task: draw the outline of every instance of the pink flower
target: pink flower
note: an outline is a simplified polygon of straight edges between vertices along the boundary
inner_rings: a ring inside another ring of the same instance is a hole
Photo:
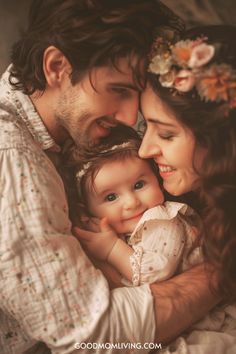
[[[194,87],[195,83],[195,78],[192,72],[188,70],[180,70],[177,74],[174,81],[174,86],[178,91],[183,92],[187,92],[191,90]]]
[[[178,66],[183,67],[187,67],[187,65],[191,56],[192,50],[194,43],[194,42],[190,40],[186,40],[184,41],[180,41],[175,44],[171,49],[172,49],[172,55],[175,62]]]
[[[203,72],[199,78],[197,85],[197,89],[200,96],[207,101],[214,101],[218,102],[223,101],[229,101],[229,93],[236,90],[236,76],[235,72],[230,65],[226,64],[212,64],[208,69]]]
[[[202,43],[198,45],[194,47],[193,47],[190,58],[188,62],[188,66],[191,68],[198,68],[208,63],[212,58],[214,56],[215,50],[214,46],[205,44],[206,43]]]

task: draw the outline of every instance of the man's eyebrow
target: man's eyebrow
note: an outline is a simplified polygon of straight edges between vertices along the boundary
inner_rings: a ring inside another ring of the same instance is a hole
[[[108,85],[108,87],[114,87],[127,88],[135,91],[142,92],[142,89],[139,87],[133,84],[124,82],[110,82]]]

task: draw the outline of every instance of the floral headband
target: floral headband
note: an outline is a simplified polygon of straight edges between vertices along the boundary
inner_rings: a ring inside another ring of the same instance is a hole
[[[164,87],[170,88],[177,92],[184,93],[189,92],[195,89],[201,99],[206,102],[226,102],[227,111],[236,107],[236,72],[233,67],[225,63],[218,64],[209,62],[214,57],[216,48],[214,46],[207,43],[207,38],[203,37],[195,40],[182,40],[173,45],[162,38],[158,38],[153,45],[150,55],[151,60],[149,66],[148,71],[159,76],[160,84]]]

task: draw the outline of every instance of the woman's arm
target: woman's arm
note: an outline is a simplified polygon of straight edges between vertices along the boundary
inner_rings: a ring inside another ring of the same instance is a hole
[[[202,264],[167,281],[151,284],[150,286],[154,299],[154,304],[156,320],[156,342],[168,343],[188,328],[194,323],[200,319],[221,300],[217,295],[214,295],[210,289],[210,281],[217,281],[216,276],[214,280],[209,278],[211,276],[207,272],[204,265]]]

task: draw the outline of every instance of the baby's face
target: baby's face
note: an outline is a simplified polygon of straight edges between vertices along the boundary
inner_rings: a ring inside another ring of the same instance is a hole
[[[146,210],[163,203],[164,197],[156,177],[153,172],[147,161],[141,159],[137,157],[130,157],[120,161],[109,161],[102,166],[95,178],[92,190],[88,192],[88,208],[92,214],[99,218],[106,217],[109,223],[118,234],[131,233]]]

